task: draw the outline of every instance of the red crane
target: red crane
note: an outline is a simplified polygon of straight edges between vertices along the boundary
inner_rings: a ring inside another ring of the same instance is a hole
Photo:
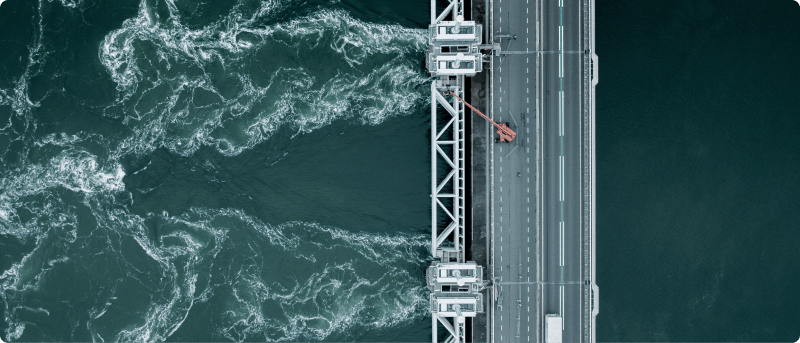
[[[499,134],[501,142],[510,142],[516,137],[516,133],[512,130],[505,124],[499,124],[493,121],[485,115],[479,111],[471,105],[459,97],[451,91],[448,93],[453,96],[459,100],[471,109],[492,123],[498,129],[497,132]]]

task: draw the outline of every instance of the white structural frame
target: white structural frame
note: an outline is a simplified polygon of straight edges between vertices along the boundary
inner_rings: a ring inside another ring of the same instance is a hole
[[[585,222],[582,255],[584,260],[583,279],[588,282],[588,286],[583,289],[583,339],[590,343],[596,342],[596,317],[599,313],[599,288],[596,283],[596,142],[595,122],[596,114],[595,90],[599,80],[598,67],[598,57],[595,50],[595,0],[583,0],[583,46],[590,54],[584,54],[583,61],[584,65],[583,84],[585,95],[583,99],[584,141],[584,162],[585,166],[583,179],[584,185],[583,195],[585,199],[583,215],[583,222]]]
[[[431,292],[430,300],[432,319],[432,342],[438,342],[438,328],[440,323],[449,334],[444,343],[465,343],[465,324],[467,318],[472,318],[483,312],[483,296],[480,292],[485,284],[483,280],[483,268],[474,262],[459,263],[453,262],[440,263],[435,261],[427,269],[426,278],[428,286]]]
[[[432,170],[431,183],[432,190],[431,199],[432,219],[431,254],[443,262],[464,262],[464,210],[465,204],[464,189],[465,185],[464,136],[464,105],[454,98],[449,103],[441,93],[446,89],[463,98],[464,75],[444,76],[431,84],[431,166]],[[435,8],[436,0],[431,0],[431,26],[434,27],[450,13],[454,18],[463,14],[463,0],[452,0],[449,6],[437,17]],[[451,117],[440,130],[438,126],[437,113],[438,106],[442,106]],[[440,180],[438,166],[439,162],[445,162],[449,171],[445,177]],[[442,218],[438,216],[440,208],[446,215]],[[442,192],[449,185],[452,191],[447,193]],[[444,219],[443,224],[439,223],[440,219]]]
[[[451,91],[464,99],[464,75],[458,75],[458,71],[453,71],[455,75],[443,75],[431,84],[431,211],[432,216],[431,237],[431,252],[434,257],[444,263],[465,263],[464,243],[465,173],[464,129],[465,107],[453,97],[449,103],[442,93],[446,91]],[[477,309],[473,307],[472,311],[461,313],[460,317],[449,311],[432,311],[432,343],[438,343],[438,329],[440,322],[449,334],[444,343],[465,343],[465,325],[464,316],[474,316]],[[430,0],[431,8],[431,27],[435,29],[440,22],[452,14],[452,21],[463,20],[463,0],[452,0],[442,13],[436,14],[436,0]],[[440,130],[438,126],[438,106],[443,107],[450,116]],[[443,304],[452,301],[465,301],[465,299],[439,299],[432,296],[432,304],[438,308],[440,300]],[[448,170],[446,176],[440,179],[438,165],[442,161]],[[444,217],[440,219],[439,210],[444,211]],[[446,193],[449,184],[451,192]]]
[[[440,259],[444,262],[464,262],[464,252],[463,245],[465,232],[463,219],[465,202],[464,195],[465,172],[464,165],[464,106],[454,98],[452,103],[448,102],[437,87],[442,82],[432,82],[431,87],[431,119],[432,135],[431,139],[432,169],[432,229],[431,252],[434,257]],[[438,128],[437,109],[440,104],[451,117],[441,129]],[[456,76],[457,80],[454,85],[446,87],[458,95],[463,97],[463,76]],[[438,167],[439,161],[445,161],[449,171],[445,177],[440,180]],[[439,218],[439,209],[445,213],[444,218]],[[450,192],[442,192],[448,185],[452,188]],[[445,219],[441,225],[440,219]]]

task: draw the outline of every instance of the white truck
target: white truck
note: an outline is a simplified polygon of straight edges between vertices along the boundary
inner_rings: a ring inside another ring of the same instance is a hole
[[[545,319],[545,343],[562,343],[562,337],[563,319],[560,315],[556,314],[546,314]]]

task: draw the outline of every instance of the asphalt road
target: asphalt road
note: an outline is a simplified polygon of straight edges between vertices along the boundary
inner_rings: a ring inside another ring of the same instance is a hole
[[[493,315],[494,341],[499,342],[533,342],[543,340],[543,314],[552,313],[561,314],[564,319],[563,342],[578,342],[582,340],[583,301],[583,282],[581,246],[585,226],[582,222],[582,145],[583,131],[582,90],[584,49],[582,45],[582,1],[556,0],[539,1],[531,0],[493,0],[492,31],[494,35],[516,35],[516,39],[497,39],[506,54],[492,57],[492,117],[499,122],[506,122],[519,134],[513,143],[495,143],[492,148],[493,186],[493,277],[499,292]]]

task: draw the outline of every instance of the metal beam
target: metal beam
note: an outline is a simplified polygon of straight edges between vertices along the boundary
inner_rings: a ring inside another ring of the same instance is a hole
[[[437,245],[439,245],[452,233],[456,226],[455,223],[451,223],[440,235],[439,233],[439,237],[437,241]]]
[[[458,0],[453,0],[446,8],[438,17],[436,17],[434,22],[432,22],[432,25],[435,25],[442,21],[451,11],[455,5],[457,1]],[[432,3],[434,2],[433,0]],[[436,5],[431,5],[434,6]]]
[[[557,54],[561,53],[568,54],[582,54],[586,52],[582,51],[561,51],[541,50],[539,51],[534,50],[530,51],[499,51],[498,54],[503,55],[529,54]]]
[[[449,320],[446,319],[440,316],[435,314],[435,315],[438,319],[439,322],[449,331],[452,336],[458,336],[454,327],[450,324]]]
[[[443,96],[441,93],[437,92],[435,94],[436,98],[438,101],[454,118],[458,116],[456,111],[448,102]]]

